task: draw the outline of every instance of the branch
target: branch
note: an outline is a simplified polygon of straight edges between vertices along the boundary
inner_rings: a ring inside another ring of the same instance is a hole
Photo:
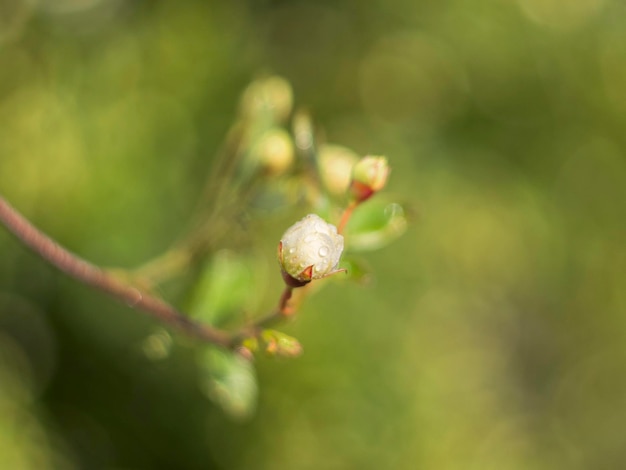
[[[228,333],[194,321],[189,318],[169,304],[139,289],[124,283],[102,269],[84,260],[61,246],[39,230],[7,202],[4,198],[0,195],[0,221],[25,245],[52,265],[69,276],[87,285],[104,292],[134,308],[138,309],[153,317],[198,339],[224,347],[230,347],[232,343],[231,337]]]
[[[136,287],[128,284],[101,268],[90,263],[64,248],[38,229],[15,209],[0,195],[0,221],[21,242],[49,263],[69,276],[89,286],[106,293],[164,323],[202,341],[230,349],[235,348],[247,337],[257,336],[262,329],[292,316],[298,309],[299,302],[290,302],[294,288],[286,285],[275,311],[249,325],[243,327],[238,331],[231,333],[194,321],[169,304]],[[346,208],[339,225],[339,234],[343,230],[358,203],[352,203]],[[305,295],[308,285],[302,291],[299,300]]]

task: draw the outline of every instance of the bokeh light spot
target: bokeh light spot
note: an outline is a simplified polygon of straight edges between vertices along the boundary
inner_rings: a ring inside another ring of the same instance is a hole
[[[540,25],[552,29],[564,31],[569,31],[579,28],[592,19],[602,8],[607,0],[517,0],[522,10],[528,18]]]
[[[362,104],[366,112],[373,116],[389,122],[400,122],[413,119],[424,125],[434,125],[443,123],[461,111],[466,99],[467,85],[464,71],[450,50],[433,37],[421,34],[403,33],[382,39],[368,54],[361,63],[359,85]]]

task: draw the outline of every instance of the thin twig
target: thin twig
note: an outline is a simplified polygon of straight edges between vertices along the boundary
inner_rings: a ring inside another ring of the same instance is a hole
[[[285,316],[289,316],[292,312],[293,313],[291,308],[289,307],[288,303],[292,296],[293,291],[293,287],[289,286],[285,286],[285,288],[280,298],[279,303],[278,312]]]
[[[62,247],[34,226],[0,195],[0,221],[25,245],[51,264],[69,276],[81,282],[104,292],[124,302],[132,308],[136,308],[165,323],[201,340],[225,347],[230,347],[232,342],[231,337],[228,333],[193,321],[169,304],[135,287],[127,285],[100,268],[86,261]]]
[[[97,266],[92,264],[64,248],[38,229],[0,196],[0,222],[24,244],[52,265],[69,276],[87,285],[104,292],[134,308],[140,310],[156,319],[189,335],[203,341],[227,348],[235,348],[245,337],[257,335],[263,328],[292,316],[298,309],[299,302],[292,304],[291,299],[294,288],[286,286],[280,298],[277,309],[254,323],[243,327],[232,334],[194,321],[169,304],[136,287],[123,282],[108,272]],[[339,233],[342,232],[357,205],[353,203],[346,208],[340,220]]]
[[[339,234],[343,234],[346,226],[354,211],[358,205],[358,201],[352,201],[345,209],[339,222],[337,230]]]

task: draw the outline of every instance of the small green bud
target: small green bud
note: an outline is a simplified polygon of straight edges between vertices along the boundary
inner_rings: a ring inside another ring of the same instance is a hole
[[[309,214],[291,227],[284,233],[279,244],[278,256],[287,284],[293,287],[299,287],[313,280],[325,277],[338,271],[337,267],[344,247],[344,240],[342,235],[338,234],[335,226],[328,223],[315,214]]]
[[[258,339],[255,337],[248,337],[243,340],[240,346],[240,348],[245,349],[251,352],[252,353],[257,352],[259,348]]]
[[[282,174],[293,164],[294,158],[294,146],[291,138],[285,130],[278,128],[274,128],[264,133],[254,147],[252,154],[257,161],[261,168],[269,174],[274,176]]]
[[[265,347],[265,352],[271,356],[293,358],[299,356],[302,352],[302,347],[298,340],[278,331],[267,329],[261,333],[260,337]]]
[[[352,173],[352,181],[350,187],[351,193],[357,202],[363,202],[382,189],[386,184],[390,170],[386,157],[378,156],[366,156],[359,161],[354,167]]]
[[[293,94],[291,86],[288,81],[278,75],[256,80],[249,85],[244,92],[241,99],[240,107],[242,115],[251,118],[256,118],[264,116],[270,116],[274,122],[281,122],[285,120],[291,112],[293,104]]]
[[[319,168],[320,176],[324,185],[330,194],[336,197],[344,197],[350,186],[352,169],[358,161],[358,155],[348,148],[337,145],[324,144],[320,148],[318,154]]]

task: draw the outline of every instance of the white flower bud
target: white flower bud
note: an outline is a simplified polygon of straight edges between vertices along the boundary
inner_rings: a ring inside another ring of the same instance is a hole
[[[336,272],[344,244],[343,236],[337,233],[336,227],[314,214],[310,214],[289,228],[282,237],[279,246],[279,260],[284,273],[302,284],[312,280],[321,278]]]

